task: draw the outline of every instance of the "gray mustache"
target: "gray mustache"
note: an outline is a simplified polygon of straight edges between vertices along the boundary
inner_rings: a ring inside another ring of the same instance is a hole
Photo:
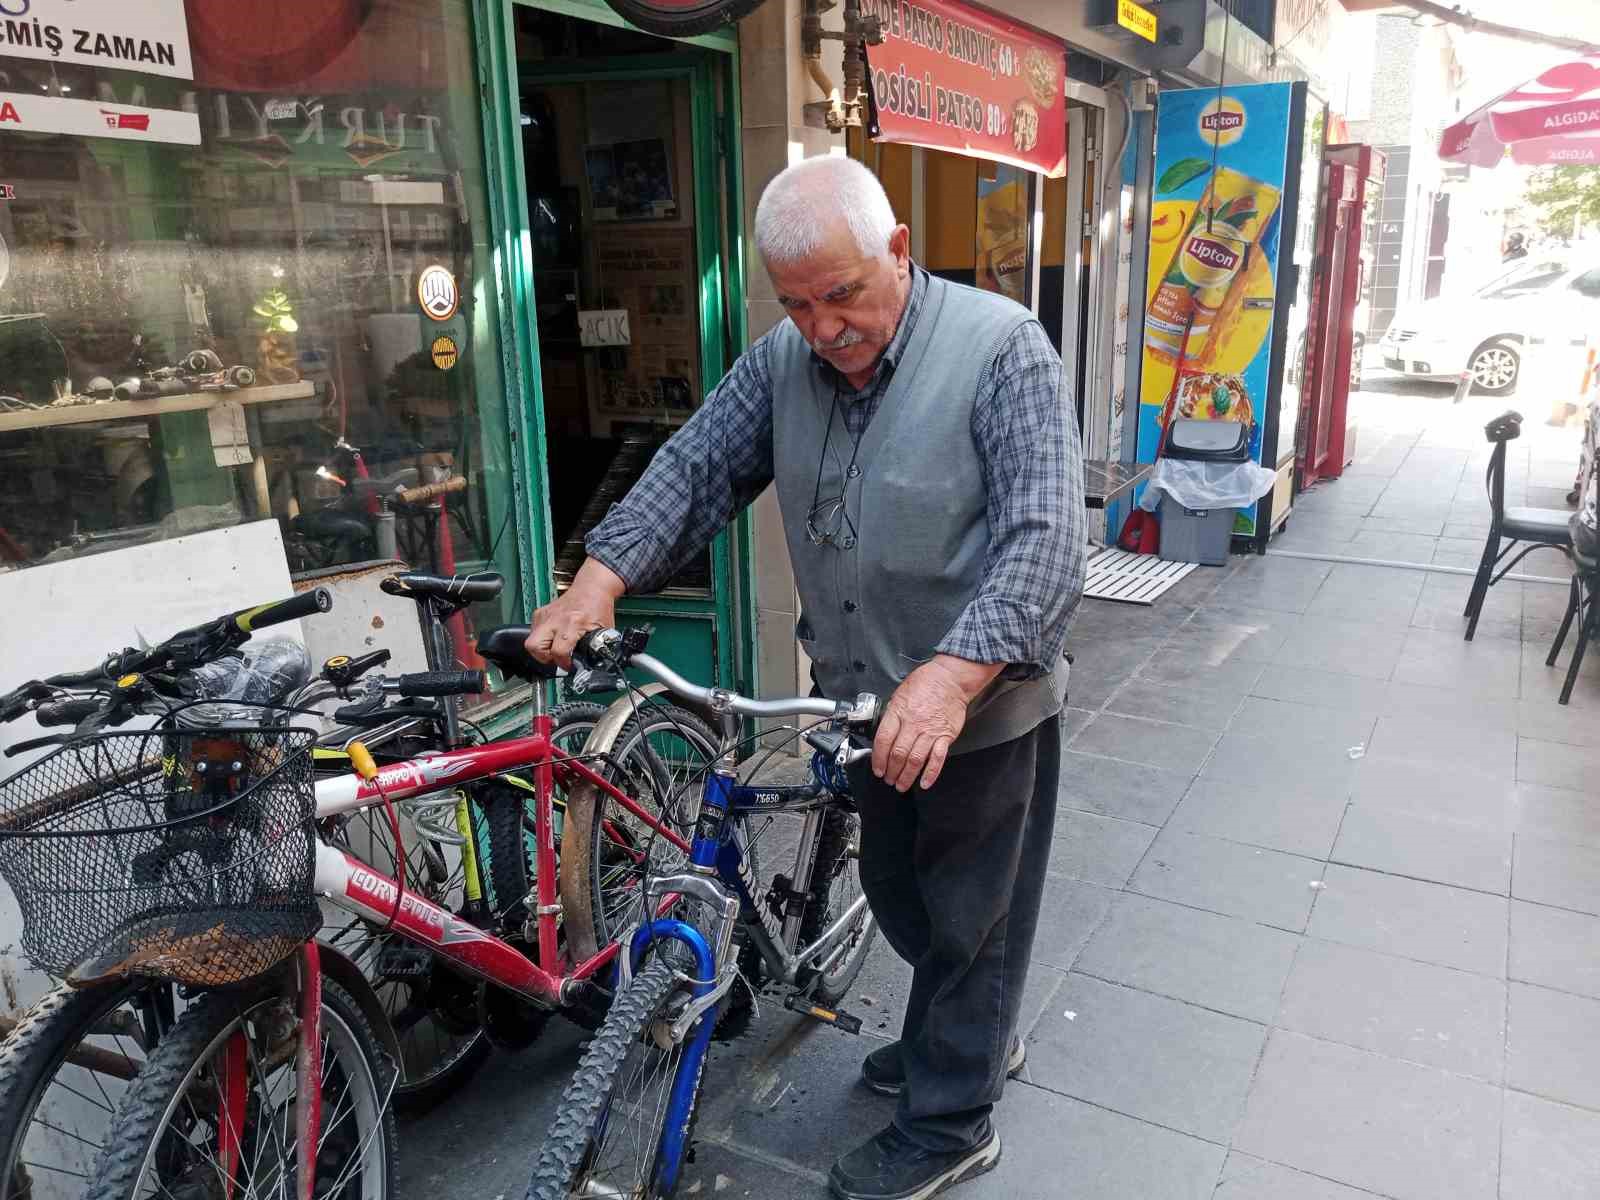
[[[850,347],[861,343],[864,339],[861,334],[853,330],[847,330],[835,340],[826,342],[818,341],[812,344],[817,351],[835,351]]]

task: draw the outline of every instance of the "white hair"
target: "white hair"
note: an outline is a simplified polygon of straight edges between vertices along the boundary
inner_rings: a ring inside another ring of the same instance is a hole
[[[765,262],[783,264],[796,263],[819,251],[836,222],[844,221],[863,255],[875,258],[884,254],[898,222],[880,181],[862,164],[846,157],[826,156],[799,161],[782,171],[766,186],[756,210],[753,229],[756,247]]]

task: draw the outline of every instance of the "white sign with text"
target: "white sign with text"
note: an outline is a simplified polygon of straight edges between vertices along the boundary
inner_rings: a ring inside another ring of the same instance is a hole
[[[107,103],[99,101],[7,92],[0,92],[0,134],[11,131],[56,133],[127,140],[198,145],[202,142],[199,118],[196,112]]]
[[[161,75],[187,80],[194,78],[183,0],[53,0],[0,0],[0,56],[37,59]]]
[[[579,313],[580,336],[581,346],[588,348],[596,348],[631,345],[628,310],[624,309],[607,310],[584,310]]]

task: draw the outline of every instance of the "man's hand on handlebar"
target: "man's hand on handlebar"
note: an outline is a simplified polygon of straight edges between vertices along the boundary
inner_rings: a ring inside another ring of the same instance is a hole
[[[872,764],[873,774],[903,793],[920,783],[923,788],[933,787],[942,772],[950,747],[964,728],[968,705],[1003,668],[1000,664],[981,664],[939,654],[913,671],[898,687],[887,704],[874,741]]]
[[[627,590],[622,578],[598,561],[591,559],[586,561],[565,593],[550,604],[535,610],[525,648],[536,660],[570,669],[573,648],[585,633],[598,628],[612,628],[615,623],[615,603]]]

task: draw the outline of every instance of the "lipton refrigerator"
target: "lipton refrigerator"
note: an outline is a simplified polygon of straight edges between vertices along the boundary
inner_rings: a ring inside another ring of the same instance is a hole
[[[1139,397],[1138,461],[1153,462],[1161,455],[1166,431],[1174,419],[1233,421],[1247,426],[1251,458],[1283,476],[1271,493],[1236,514],[1233,534],[1261,552],[1292,501],[1295,419],[1283,414],[1283,372],[1289,308],[1297,292],[1292,256],[1280,252],[1295,245],[1306,93],[1304,84],[1264,84],[1164,91],[1159,96]]]

